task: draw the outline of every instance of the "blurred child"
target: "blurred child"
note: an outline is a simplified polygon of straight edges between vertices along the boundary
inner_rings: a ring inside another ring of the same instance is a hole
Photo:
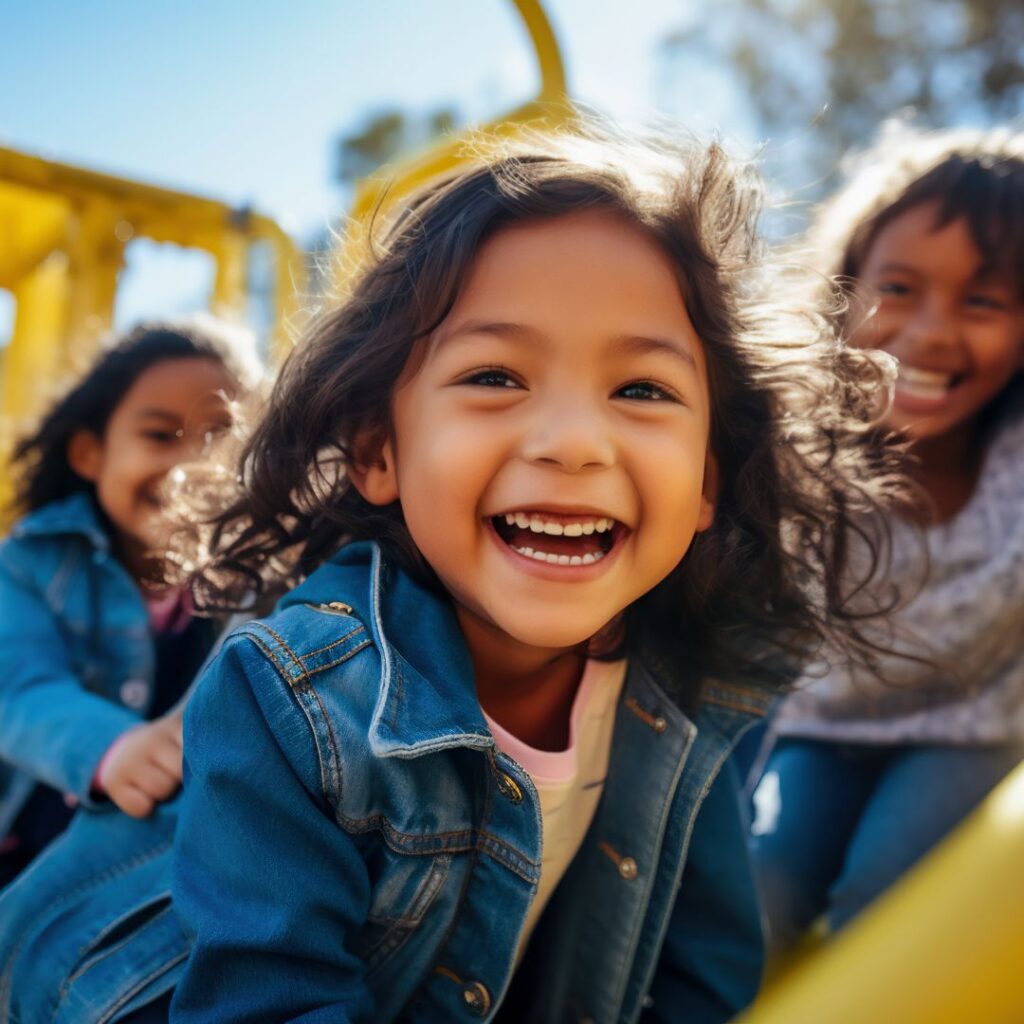
[[[20,473],[14,509],[22,515],[0,547],[0,832],[0,881],[6,884],[66,825],[75,805],[110,800],[127,814],[143,818],[178,789],[181,777],[181,712],[170,713],[213,644],[213,621],[193,616],[189,593],[162,584],[160,551],[166,540],[161,518],[162,483],[173,466],[197,455],[208,438],[230,425],[230,401],[253,375],[251,363],[221,329],[198,320],[192,325],[148,324],[138,327],[101,357],[86,376],[50,410],[35,433],[18,444],[12,463]]]
[[[207,592],[230,600],[282,577],[298,584],[270,618],[237,629],[202,678],[185,714],[186,782],[175,849],[174,904],[195,941],[170,1013],[174,1021],[481,1019],[724,1022],[755,995],[762,961],[760,925],[733,778],[720,771],[735,738],[794,674],[793,658],[818,636],[856,641],[839,588],[846,508],[871,506],[873,460],[864,435],[886,371],[874,354],[842,350],[812,310],[784,305],[778,283],[758,302],[757,184],[714,147],[537,134],[423,192],[399,218],[347,302],[323,318],[285,364],[262,422],[247,447],[232,504],[217,519],[218,556],[205,575]]]
[[[817,238],[850,295],[847,327],[856,344],[886,351],[900,364],[888,425],[908,442],[927,507],[894,526],[893,582],[915,598],[892,618],[892,653],[878,660],[879,680],[857,665],[839,664],[786,699],[772,727],[779,738],[755,795],[754,848],[773,944],[784,949],[823,911],[832,929],[844,925],[949,831],[1024,755],[1024,331],[1024,135],[954,131],[936,134],[884,135],[843,190],[823,208]],[[919,528],[924,526],[927,553],[922,555]]]

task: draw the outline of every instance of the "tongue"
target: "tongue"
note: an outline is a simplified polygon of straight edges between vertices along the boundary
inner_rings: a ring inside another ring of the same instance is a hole
[[[536,533],[528,529],[514,527],[506,535],[506,542],[517,548],[528,548],[546,553],[558,555],[575,555],[596,554],[605,550],[597,534],[585,535],[574,537]]]

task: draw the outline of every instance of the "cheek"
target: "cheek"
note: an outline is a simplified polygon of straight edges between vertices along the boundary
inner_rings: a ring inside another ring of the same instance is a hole
[[[972,344],[972,354],[979,370],[990,375],[1009,375],[1021,366],[1024,355],[1024,341],[1017,335],[1005,330],[986,332],[979,332]]]

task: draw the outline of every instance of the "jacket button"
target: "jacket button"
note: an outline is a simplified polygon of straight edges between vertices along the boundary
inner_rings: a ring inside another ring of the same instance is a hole
[[[508,799],[512,804],[517,805],[521,803],[523,799],[523,793],[517,782],[508,774],[501,773],[497,777],[497,787],[500,793]]]
[[[149,698],[149,685],[143,679],[129,679],[121,684],[119,691],[121,702],[126,706],[135,710],[140,710],[145,706]]]
[[[620,876],[626,880],[632,880],[636,878],[638,874],[638,866],[636,862],[632,857],[626,856],[621,859],[617,865]]]
[[[492,1002],[488,989],[481,983],[477,981],[466,983],[462,992],[463,1000],[468,1010],[473,1016],[482,1017],[488,1013]]]

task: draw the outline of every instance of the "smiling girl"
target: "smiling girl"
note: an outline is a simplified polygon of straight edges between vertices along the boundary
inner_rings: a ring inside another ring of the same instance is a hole
[[[228,402],[253,372],[214,324],[146,324],[134,330],[103,355],[85,377],[47,413],[37,430],[17,446],[12,465],[20,473],[14,509],[23,514],[0,547],[0,837],[0,882],[6,884],[67,824],[75,804],[98,805],[110,800],[128,815],[143,817],[178,789],[181,776],[181,714],[167,714],[183,693],[215,639],[213,622],[193,617],[184,595],[163,585],[155,552],[167,546],[161,522],[161,484],[174,465],[196,456],[208,437],[230,423]]]
[[[915,599],[892,618],[893,653],[879,664],[883,685],[856,666],[838,666],[786,700],[773,727],[780,737],[754,800],[764,812],[755,823],[754,847],[774,944],[787,947],[823,911],[833,929],[846,923],[952,828],[1024,754],[1024,229],[1024,136],[962,131],[895,139],[886,134],[845,188],[823,211],[818,235],[845,281],[852,301],[846,323],[855,343],[888,352],[900,362],[888,425],[908,443],[923,497],[911,523],[895,523],[894,581]],[[925,527],[926,558],[917,541],[917,525]]]
[[[540,135],[480,161],[423,193],[400,214],[346,303],[325,315],[284,365],[264,419],[246,448],[234,503],[214,521],[217,556],[204,575],[207,597],[231,602],[282,579],[298,584],[270,617],[237,630],[203,678],[185,716],[186,785],[176,846],[174,901],[195,941],[170,1012],[174,1021],[565,1020],[727,1020],[755,995],[761,966],[760,926],[733,777],[721,769],[736,738],[795,674],[806,645],[825,636],[857,644],[839,586],[845,509],[872,505],[868,420],[886,373],[873,353],[843,350],[809,309],[758,303],[757,183],[715,147]]]

